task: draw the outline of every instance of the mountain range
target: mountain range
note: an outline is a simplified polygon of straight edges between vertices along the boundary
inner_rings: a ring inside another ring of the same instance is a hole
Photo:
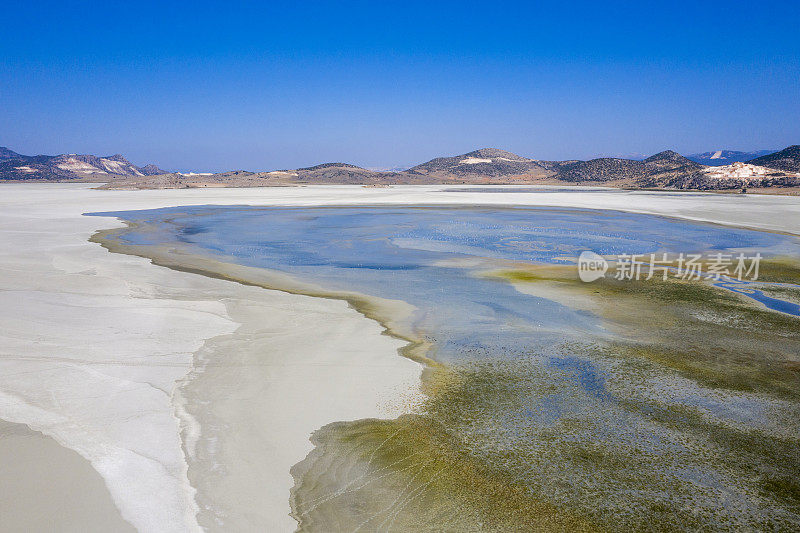
[[[746,162],[756,158],[777,152],[777,150],[763,150],[746,152],[742,151],[722,150],[713,151],[689,155],[686,157],[695,162],[710,166],[722,166],[729,165],[736,162]]]
[[[402,171],[377,171],[342,162],[334,162],[296,169],[259,172],[239,170],[214,174],[192,174],[168,173],[153,165],[137,167],[120,155],[101,157],[91,155],[23,156],[7,148],[0,148],[0,180],[107,181],[105,188],[135,188],[238,187],[307,184],[357,184],[377,186],[395,184],[588,184],[633,188],[698,189],[705,190],[778,187],[800,187],[800,146],[795,145],[777,152],[769,152],[746,161],[735,161],[726,165],[707,165],[669,150],[663,151],[642,160],[606,157],[587,160],[550,161],[533,159],[495,148],[485,148],[455,156],[439,157]],[[743,152],[720,151],[697,155],[715,159],[737,160]]]
[[[151,164],[140,167],[132,164],[123,156],[119,154],[104,157],[82,154],[64,154],[53,156],[44,155],[30,156],[23,155],[4,147],[0,147],[0,180],[37,180],[54,181],[82,179],[86,181],[100,181],[157,175],[167,173],[163,169]]]

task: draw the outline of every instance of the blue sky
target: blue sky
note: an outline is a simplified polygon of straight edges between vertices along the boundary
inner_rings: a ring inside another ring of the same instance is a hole
[[[669,148],[685,153],[718,149],[776,149],[800,142],[800,2],[491,2],[446,2],[228,3],[200,2],[170,4],[143,1],[114,4],[83,2],[23,2],[5,5],[0,44],[0,143],[24,154],[77,152],[103,155],[120,152],[137,164],[153,162],[171,170],[288,169],[328,161],[346,161],[369,167],[405,166],[490,145],[540,159],[589,158],[595,156],[649,154]]]

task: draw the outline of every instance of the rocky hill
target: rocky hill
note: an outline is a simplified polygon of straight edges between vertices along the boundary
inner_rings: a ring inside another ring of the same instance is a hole
[[[298,183],[321,184],[382,184],[391,183],[396,184],[419,183],[413,176],[403,172],[383,172],[366,169],[355,165],[343,163],[324,163],[319,165],[291,170],[287,170],[259,173],[264,179]]]
[[[96,180],[102,181],[137,176],[139,177],[166,173],[155,165],[147,165],[143,167],[138,167],[129,162],[125,157],[119,154],[104,157],[82,154],[65,154],[54,156],[43,155],[31,156],[21,155],[5,147],[0,147],[0,180],[83,180],[87,181]]]
[[[153,175],[164,174],[166,171],[157,166],[153,164],[148,164],[138,169],[142,174],[147,175]]]
[[[679,169],[698,170],[704,166],[697,163],[678,153],[671,150],[665,150],[647,158],[642,161],[648,169],[673,170]]]
[[[677,188],[688,188],[686,184],[702,181],[702,172],[706,167],[687,158],[671,150],[667,150],[654,155],[643,160],[645,175],[636,181],[636,185],[640,187]]]
[[[554,162],[553,164],[556,171],[555,177],[559,180],[573,183],[592,181],[598,182],[615,181],[634,181],[644,176],[644,165],[641,161],[615,158],[598,158],[586,161],[577,161],[564,163]]]
[[[435,177],[451,180],[455,178],[506,178],[516,176],[543,177],[552,173],[544,162],[527,158],[502,150],[494,148],[485,148],[457,156],[435,158],[425,163],[410,168],[407,172],[411,174]]]
[[[577,183],[582,182],[613,182],[618,185],[649,187],[661,187],[673,182],[687,179],[701,170],[704,166],[696,163],[673,151],[667,150],[654,155],[642,160],[636,160],[616,158],[599,158],[587,161],[578,161],[562,163],[554,163],[556,171],[555,178],[561,181]]]
[[[690,155],[686,157],[695,162],[708,166],[726,166],[736,162],[744,162],[762,156],[773,153],[777,150],[762,150],[749,152],[728,150],[718,150]]]
[[[769,168],[781,170],[788,172],[800,172],[800,145],[792,145],[780,151],[753,159],[746,161],[753,165],[763,166]]]
[[[5,147],[0,147],[0,162],[8,160],[18,159],[23,157],[25,157]]]

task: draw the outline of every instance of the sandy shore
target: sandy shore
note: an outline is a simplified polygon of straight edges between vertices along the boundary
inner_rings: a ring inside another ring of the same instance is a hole
[[[203,190],[97,191],[84,184],[3,184],[0,202],[0,321],[0,420],[23,424],[82,456],[104,479],[109,497],[93,500],[123,519],[142,531],[180,531],[223,528],[243,529],[267,525],[273,530],[292,530],[295,524],[288,514],[289,469],[311,450],[308,434],[331,421],[396,416],[418,381],[420,366],[395,354],[402,342],[381,334],[382,328],[339,301],[288,294],[158,267],[141,258],[110,253],[88,240],[96,230],[121,226],[115,219],[80,216],[87,212],[208,204],[295,205],[414,204],[553,205],[650,213],[800,234],[800,205],[789,197],[629,192],[444,192],[437,186],[370,188],[354,186]],[[17,520],[34,519],[43,511],[34,500],[17,509]],[[40,484],[50,483],[48,471],[27,471]],[[69,469],[77,474],[88,464],[75,459]],[[0,445],[0,464],[14,456]]]

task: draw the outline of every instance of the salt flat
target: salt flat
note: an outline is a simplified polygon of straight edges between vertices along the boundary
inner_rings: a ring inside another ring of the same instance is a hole
[[[251,353],[255,336],[266,360],[258,371],[264,376],[269,395],[249,400],[268,430],[249,452],[269,457],[262,473],[258,510],[271,514],[274,530],[294,530],[289,511],[290,468],[311,450],[308,434],[331,421],[400,414],[388,394],[416,385],[420,366],[395,354],[401,343],[381,334],[382,328],[350,309],[344,302],[291,295],[156,267],[144,259],[110,253],[88,239],[96,229],[118,226],[115,220],[81,216],[88,211],[153,206],[156,202],[128,193],[122,201],[78,187],[33,186],[5,187],[0,225],[0,290],[0,419],[28,426],[82,455],[102,475],[123,518],[142,531],[198,531],[195,490],[189,483],[187,459],[193,435],[192,420],[184,416],[175,389],[195,368],[194,352],[213,350],[211,340],[234,352]],[[28,502],[32,521],[41,510],[34,502]],[[163,201],[192,201],[171,193]],[[219,406],[231,406],[235,399],[222,399]],[[49,484],[45,471],[40,483]],[[228,494],[236,501],[235,489]]]
[[[0,218],[0,420],[24,425],[79,453],[102,476],[122,517],[141,531],[187,531],[214,527],[220,509],[241,513],[243,508],[260,506],[259,513],[235,521],[241,527],[269,522],[273,530],[292,530],[294,523],[288,515],[289,468],[309,452],[308,434],[330,421],[395,416],[402,412],[402,396],[414,387],[421,367],[396,355],[401,342],[381,334],[381,328],[341,302],[280,293],[154,266],[142,258],[110,253],[88,240],[95,231],[122,225],[112,218],[86,217],[82,213],[189,205],[437,205],[458,204],[556,206],[633,211],[800,234],[800,202],[791,197],[573,189],[514,192],[484,192],[435,186],[365,188],[358,186],[316,186],[284,188],[98,191],[85,184],[2,184]],[[240,447],[218,455],[196,447],[203,424],[212,422],[226,431],[241,432]],[[242,390],[235,397],[215,395],[215,388],[237,384],[237,375],[256,368],[265,386]],[[239,354],[227,369],[203,374],[201,366],[211,358],[218,363],[226,353]],[[205,453],[227,462],[227,476],[213,477]],[[208,420],[192,415],[205,400],[214,404]],[[260,453],[269,454],[271,461],[252,470],[246,467]]]

